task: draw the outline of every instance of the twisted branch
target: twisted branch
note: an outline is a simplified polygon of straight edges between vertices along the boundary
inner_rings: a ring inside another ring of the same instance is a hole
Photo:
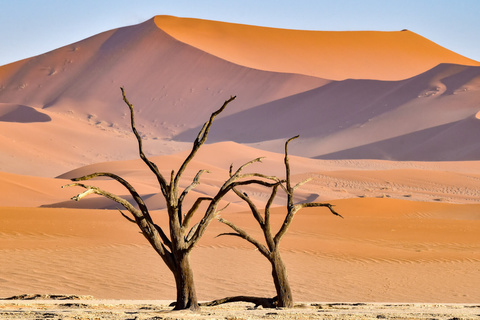
[[[218,221],[228,226],[236,232],[235,236],[236,235],[244,239],[252,244],[268,259],[270,259],[270,251],[262,244],[252,237],[245,231],[231,222],[220,217],[217,217]],[[233,235],[228,233],[223,233],[225,234],[220,234],[223,235]]]
[[[149,213],[149,211],[143,199],[129,182],[117,175],[112,173],[104,172],[99,172],[91,174],[85,176],[72,179],[72,181],[83,181],[92,179],[96,177],[101,177],[103,176],[111,178],[117,181],[123,185],[129,192],[139,207],[143,217],[152,225],[154,225],[158,231],[163,241],[167,247],[171,248],[171,242],[162,229],[156,225],[154,223]],[[79,198],[73,200],[78,200],[83,197],[87,195],[86,193]]]

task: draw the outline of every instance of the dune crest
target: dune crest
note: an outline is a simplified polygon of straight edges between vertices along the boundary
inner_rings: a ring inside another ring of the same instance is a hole
[[[405,79],[426,71],[441,63],[446,63],[479,66],[480,62],[464,57],[441,46],[411,31],[406,30],[389,32],[369,31],[309,31],[272,28],[205,20],[167,16],[155,16],[155,24],[174,38],[226,60],[255,69],[302,74],[333,80],[343,80],[348,78],[359,79],[394,80]]]

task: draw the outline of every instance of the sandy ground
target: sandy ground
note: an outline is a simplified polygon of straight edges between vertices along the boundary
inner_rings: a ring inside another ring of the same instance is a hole
[[[295,182],[313,176],[311,181],[297,190],[297,201],[330,201],[345,218],[337,218],[321,208],[310,208],[299,212],[281,245],[282,254],[288,269],[295,301],[403,302],[408,303],[477,303],[480,299],[478,271],[480,263],[480,204],[478,168],[480,162],[405,162],[357,160],[329,161],[291,157]],[[61,189],[67,178],[95,171],[113,171],[130,180],[146,200],[159,226],[166,226],[164,204],[156,194],[155,182],[139,160],[94,164],[71,172],[57,179],[5,174],[1,175],[2,203],[10,204],[0,209],[0,270],[0,298],[27,293],[91,295],[98,299],[170,299],[175,296],[173,277],[134,225],[125,220],[116,210],[116,205],[99,197],[86,198],[78,203],[67,199],[81,191],[73,188]],[[207,300],[236,295],[274,296],[269,263],[247,243],[237,238],[215,237],[229,229],[215,220],[191,255],[199,299]],[[228,174],[226,170],[232,157],[240,164],[252,158],[259,151],[232,143],[205,146],[186,173],[185,187],[201,167],[212,171],[205,175],[186,203],[192,203],[197,196],[211,193]],[[239,225],[260,239],[260,229],[245,206],[234,196],[227,196],[225,203],[232,203],[221,216]],[[268,153],[265,162],[250,170],[265,168],[267,174],[282,174],[282,155]],[[284,196],[280,195],[272,214],[273,229],[278,228],[284,215]],[[259,188],[244,189],[260,207],[266,202],[268,190]],[[156,162],[173,168],[184,155],[179,154],[154,158]],[[115,182],[100,180],[92,183],[121,194],[122,190]],[[219,152],[231,148],[227,154]]]
[[[22,300],[0,300],[0,318],[5,319],[118,319],[151,319],[209,319],[216,320],[279,319],[410,319],[478,319],[480,315],[480,305],[470,304],[402,304],[360,303],[301,303],[290,309],[272,309],[254,308],[252,304],[236,303],[228,304],[215,307],[203,307],[200,312],[180,311],[171,311],[167,301],[95,300],[63,300],[59,301],[45,300],[28,301]]]

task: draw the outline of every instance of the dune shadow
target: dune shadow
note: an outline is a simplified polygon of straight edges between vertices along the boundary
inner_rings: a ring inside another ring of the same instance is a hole
[[[37,111],[35,108],[23,105],[7,104],[0,104],[0,122],[30,123],[43,122],[48,122],[52,120],[50,116],[41,112]]]

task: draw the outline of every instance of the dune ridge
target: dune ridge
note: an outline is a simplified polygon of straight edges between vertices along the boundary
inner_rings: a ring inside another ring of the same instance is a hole
[[[385,32],[373,31],[312,31],[271,28],[197,19],[166,16],[155,16],[155,22],[157,26],[175,38],[226,60],[242,65],[257,69],[281,72],[296,73],[334,80],[355,79],[397,80],[408,78],[428,70],[442,63],[448,63],[475,66],[479,66],[480,62],[464,57],[444,48],[409,30]]]
[[[225,28],[241,35],[244,29],[256,31],[258,27],[229,24],[164,17],[156,17],[140,24],[108,31],[44,54],[0,67],[0,114],[5,120],[0,127],[0,147],[7,152],[0,154],[0,170],[23,174],[55,176],[80,166],[101,161],[132,159],[137,156],[129,126],[128,110],[121,99],[119,87],[125,86],[129,99],[135,106],[137,122],[149,153],[153,155],[169,154],[188,149],[204,120],[232,94],[238,97],[215,122],[209,142],[235,141],[266,150],[282,152],[283,140],[300,133],[303,139],[290,150],[293,154],[310,157],[343,158],[368,158],[398,160],[478,160],[478,141],[468,138],[475,136],[477,127],[472,117],[479,112],[480,67],[455,64],[463,61],[452,59],[420,74],[411,65],[402,66],[414,75],[406,80],[390,81],[364,79],[335,81],[297,74],[264,71],[232,63],[177,39],[162,28],[162,21],[173,22],[167,31],[189,27],[191,23],[208,26],[218,31]],[[260,28],[257,37],[264,37],[271,32],[280,35],[291,31]],[[447,137],[448,144],[441,143],[445,140],[431,137],[436,132]],[[302,43],[302,51],[310,52],[309,43]],[[285,47],[284,40],[273,38],[265,42],[277,41]],[[252,50],[252,46],[246,46],[237,53]],[[413,47],[421,52],[421,41]],[[11,106],[22,106],[12,113]],[[350,52],[347,47],[342,47],[343,53]],[[455,142],[468,141],[468,146]],[[27,123],[30,130],[23,130]],[[48,158],[43,154],[55,154]]]

